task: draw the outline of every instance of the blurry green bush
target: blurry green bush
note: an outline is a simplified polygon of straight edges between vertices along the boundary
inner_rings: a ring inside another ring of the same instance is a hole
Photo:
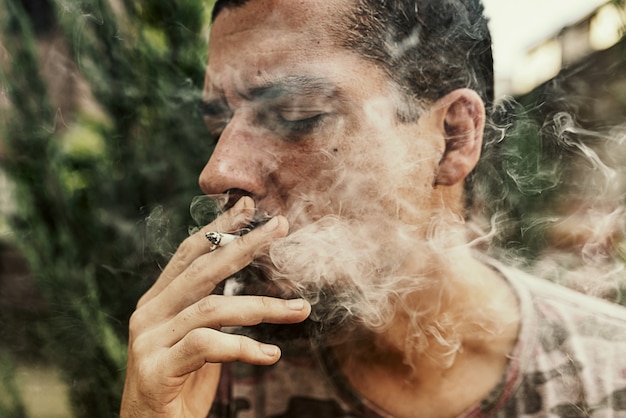
[[[42,345],[38,350],[64,373],[77,417],[116,417],[123,385],[127,336],[127,322],[137,300],[158,274],[153,240],[146,240],[145,220],[158,204],[162,210],[161,216],[151,218],[162,253],[170,250],[187,232],[190,198],[199,192],[196,179],[213,146],[199,117],[195,116],[206,58],[206,41],[203,37],[212,1],[196,0],[165,2],[158,0],[95,0],[52,2],[0,0],[0,37],[6,53],[1,66],[2,85],[10,103],[0,117],[0,137],[3,141],[3,167],[14,183],[17,210],[11,220],[14,242],[26,259],[45,304],[45,317],[9,326],[34,328]],[[66,86],[54,81],[69,75]],[[43,60],[54,59],[52,68]]]

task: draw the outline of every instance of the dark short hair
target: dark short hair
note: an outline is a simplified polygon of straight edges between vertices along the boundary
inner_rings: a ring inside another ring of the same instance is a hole
[[[494,96],[493,60],[491,46],[491,38],[481,0],[353,0],[354,3],[332,27],[339,45],[358,52],[365,58],[380,65],[406,96],[413,99],[410,103],[433,102],[456,89],[466,87],[474,90],[481,96],[488,110],[492,107]],[[251,0],[217,0],[213,12],[213,20],[224,8],[241,6]]]
[[[456,89],[465,87],[475,90],[490,109],[493,100],[493,63],[490,34],[481,0],[355,0],[355,6],[347,13],[342,42],[343,46],[355,50],[367,59],[372,60],[379,64],[405,93],[416,100],[433,102]]]
[[[245,4],[250,0],[217,0],[214,5],[212,12],[211,20],[214,21],[218,15],[223,9],[231,7],[238,7]]]

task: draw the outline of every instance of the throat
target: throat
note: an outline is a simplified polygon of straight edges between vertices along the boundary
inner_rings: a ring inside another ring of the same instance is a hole
[[[488,397],[503,379],[506,371],[507,361],[505,356],[492,356],[485,353],[477,353],[470,350],[463,350],[457,357],[453,366],[445,370],[428,360],[415,368],[389,358],[385,361],[363,363],[357,359],[346,360],[340,367],[343,377],[353,394],[370,409],[383,416],[390,415],[400,418],[445,418],[458,416],[473,405]]]
[[[399,309],[393,322],[382,331],[361,331],[329,349],[344,380],[353,393],[372,409],[396,417],[410,417],[433,418],[454,417],[487,397],[504,378],[510,353],[514,350],[519,327],[518,301],[505,280],[485,265],[475,266],[475,270],[484,280],[478,281],[484,286],[476,286],[477,281],[472,282],[472,291],[456,285],[450,292],[437,292],[435,299],[433,294],[417,295],[411,308]],[[439,300],[438,309],[423,316],[416,322],[414,311],[427,312],[428,301]]]

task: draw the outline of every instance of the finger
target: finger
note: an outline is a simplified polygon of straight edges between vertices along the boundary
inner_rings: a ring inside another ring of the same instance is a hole
[[[237,361],[257,365],[271,365],[280,359],[280,349],[274,345],[264,344],[245,336],[228,334],[209,328],[199,328],[190,332],[167,352],[167,356],[162,363],[166,373],[174,377],[180,377],[198,370],[207,363],[228,363]]]
[[[209,252],[210,246],[205,237],[205,233],[210,231],[227,232],[234,232],[248,225],[254,216],[255,208],[255,202],[249,197],[242,197],[234,206],[208,225],[186,239],[181,243],[176,252],[152,287],[143,295],[138,304],[140,306],[154,298],[176,277],[187,268],[189,267],[192,262],[200,256]]]
[[[277,216],[264,225],[256,229],[214,252],[200,256],[185,270],[156,296],[142,307],[153,323],[157,323],[167,318],[171,318],[186,308],[194,304],[211,293],[217,284],[245,267],[257,256],[268,249],[272,241],[287,234],[288,230],[288,223],[285,217]]]
[[[302,299],[285,300],[276,298],[260,296],[232,296],[210,295],[195,303],[155,330],[155,334],[160,341],[168,346],[174,345],[192,330],[196,328],[212,328],[218,330],[222,327],[233,326],[252,326],[262,323],[287,324],[301,322],[308,317],[311,311],[311,305]]]

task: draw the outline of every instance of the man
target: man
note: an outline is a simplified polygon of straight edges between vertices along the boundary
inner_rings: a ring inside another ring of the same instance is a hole
[[[577,295],[485,260],[471,249],[464,221],[464,184],[478,160],[492,94],[490,38],[479,0],[422,0],[385,2],[378,0],[236,0],[216,2],[203,103],[204,120],[218,143],[199,181],[205,194],[227,196],[226,213],[182,244],[156,283],[141,299],[131,321],[127,377],[121,417],[190,417],[215,416],[258,417],[380,416],[409,417],[558,416],[626,416],[626,314],[624,309]],[[222,296],[215,291],[225,280],[234,275]],[[252,226],[252,230],[239,238],[237,232]],[[220,239],[233,240],[222,247]]]

